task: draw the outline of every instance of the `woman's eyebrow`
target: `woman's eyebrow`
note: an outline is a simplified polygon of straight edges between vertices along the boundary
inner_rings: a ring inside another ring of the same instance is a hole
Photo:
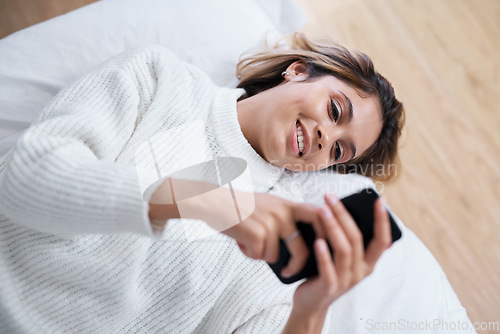
[[[350,122],[352,120],[353,116],[353,107],[350,99],[341,91],[340,92],[344,98],[347,103],[348,109],[347,121]]]

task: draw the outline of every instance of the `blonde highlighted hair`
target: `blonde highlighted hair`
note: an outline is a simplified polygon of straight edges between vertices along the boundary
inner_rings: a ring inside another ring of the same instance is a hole
[[[373,96],[377,98],[381,106],[383,123],[381,132],[374,144],[367,149],[362,155],[347,163],[334,165],[329,168],[341,173],[356,173],[375,178],[387,180],[396,175],[393,166],[397,166],[397,145],[404,123],[404,109],[402,103],[396,99],[393,87],[388,80],[376,71],[370,58],[362,52],[350,50],[331,41],[327,42],[312,41],[303,34],[296,33],[290,37],[289,46],[285,48],[278,45],[243,57],[237,65],[237,74],[240,81],[238,87],[245,89],[246,93],[240,99],[246,98],[254,95],[283,83],[284,79],[281,74],[294,62],[301,61],[306,65],[309,81],[324,75],[332,75],[355,88],[361,96]]]

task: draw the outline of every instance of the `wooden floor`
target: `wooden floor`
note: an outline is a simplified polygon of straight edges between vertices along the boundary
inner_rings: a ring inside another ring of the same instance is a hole
[[[362,50],[372,57],[378,70],[391,80],[407,111],[407,124],[401,147],[402,167],[399,171],[399,177],[394,183],[378,185],[392,208],[424,242],[440,262],[472,321],[500,321],[500,167],[500,108],[497,99],[500,93],[500,0],[297,0],[311,20],[303,31],[313,36],[328,36],[344,44]],[[0,0],[0,37],[85,4],[94,0]]]
[[[16,31],[65,13],[96,1],[97,0],[0,0],[0,39]]]

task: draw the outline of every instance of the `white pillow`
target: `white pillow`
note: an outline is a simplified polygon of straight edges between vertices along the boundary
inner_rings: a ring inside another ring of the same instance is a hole
[[[241,53],[258,45],[266,34],[273,38],[300,28],[305,23],[305,17],[293,0],[168,0],[107,0],[100,1],[13,34],[0,41],[0,156],[13,146],[21,132],[33,122],[40,111],[60,89],[114,55],[143,44],[157,44],[167,47],[181,59],[197,66],[207,73],[217,85],[236,87],[235,66]]]

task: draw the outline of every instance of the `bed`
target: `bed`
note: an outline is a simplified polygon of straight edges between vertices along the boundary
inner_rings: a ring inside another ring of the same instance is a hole
[[[180,58],[201,68],[219,85],[233,87],[238,83],[233,71],[241,53],[266,41],[277,41],[279,36],[300,29],[307,19],[293,0],[214,0],[210,1],[196,0],[103,0],[18,32],[0,40],[0,156],[6,154],[22,133],[36,118],[38,113],[55,95],[59,90],[113,55],[140,45],[158,44],[168,48]],[[354,288],[332,304],[326,324],[330,333],[375,333],[379,332],[438,333],[447,328],[461,329],[460,333],[474,333],[473,327],[441,267],[423,243],[397,218],[404,237],[383,254],[373,273]],[[367,186],[375,187],[370,179],[354,175],[338,175],[326,171],[297,176],[297,183],[310,185],[303,190],[303,200],[320,205],[325,191],[334,191],[340,198]]]

